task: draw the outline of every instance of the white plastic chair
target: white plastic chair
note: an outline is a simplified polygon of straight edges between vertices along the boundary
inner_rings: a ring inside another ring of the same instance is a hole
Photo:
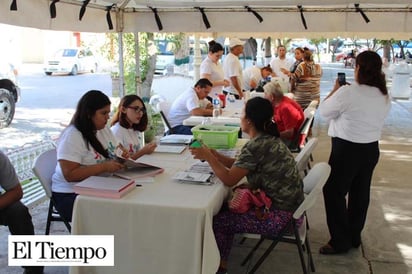
[[[296,166],[300,174],[304,174],[304,176],[306,176],[308,172],[309,169],[311,169],[310,160],[309,162],[310,158],[311,155],[318,143],[318,138],[314,137],[309,140],[295,158],[296,164]],[[306,190],[305,193],[309,193]]]
[[[306,107],[309,108],[315,108],[316,109],[319,103],[319,101],[317,100],[312,100],[308,106]]]
[[[69,232],[71,231],[71,226],[58,212],[54,206],[54,200],[52,196],[51,186],[52,180],[52,176],[55,170],[57,163],[57,153],[55,148],[44,152],[38,156],[35,160],[33,164],[32,169],[34,173],[42,185],[47,197],[49,198],[49,206],[47,218],[46,228],[45,235],[49,235],[51,223],[53,221],[65,222],[64,223]]]
[[[314,187],[295,211],[291,220],[279,234],[280,235],[261,235],[259,241],[243,261],[242,265],[246,264],[246,262],[250,260],[254,253],[265,239],[271,240],[272,242],[261,257],[258,260],[249,273],[255,273],[256,271],[279,242],[294,243],[297,247],[303,272],[303,273],[316,272],[310,247],[307,228],[305,224],[306,220],[306,212],[314,205],[322,190],[322,189],[328,178],[331,170],[330,166],[327,163],[323,162],[315,165],[309,172],[307,176],[303,179],[304,185],[306,184]],[[302,224],[298,227],[298,220],[303,216],[304,218]],[[307,255],[307,263],[304,257],[304,251],[303,247],[305,247]],[[289,229],[293,229],[293,235],[288,234]]]

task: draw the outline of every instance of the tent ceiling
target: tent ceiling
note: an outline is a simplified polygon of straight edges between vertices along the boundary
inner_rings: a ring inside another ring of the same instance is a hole
[[[343,0],[288,0],[250,0],[246,1],[234,0],[176,0],[172,1],[142,0],[90,0],[82,20],[78,20],[82,4],[88,1],[78,0],[61,0],[55,4],[56,10],[56,17],[52,19],[50,15],[50,6],[53,1],[45,0],[15,0],[17,4],[17,10],[11,12],[10,7],[12,0],[2,0],[0,4],[0,23],[43,29],[97,32],[119,31],[130,32],[142,31],[159,32],[159,26],[156,22],[154,13],[151,8],[156,9],[163,28],[161,32],[178,32],[201,33],[208,36],[234,36],[245,37],[249,36],[260,37],[272,36],[277,37],[333,37],[340,36],[347,37],[412,39],[412,4],[410,0],[358,0],[359,6],[370,20],[368,24],[356,9],[353,1]],[[206,29],[201,12],[195,7],[202,7],[211,27]],[[248,11],[245,6],[249,7],[263,18],[261,24],[253,13]],[[307,29],[305,28],[297,5],[302,6]],[[109,30],[107,14],[112,18],[113,29]]]

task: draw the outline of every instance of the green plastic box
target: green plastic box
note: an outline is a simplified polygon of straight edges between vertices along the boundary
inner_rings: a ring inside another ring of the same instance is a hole
[[[228,148],[232,148],[236,145],[238,138],[238,133],[241,127],[229,126],[205,125],[197,125],[191,129],[192,132],[195,139],[202,140],[202,142],[211,148],[219,149]]]

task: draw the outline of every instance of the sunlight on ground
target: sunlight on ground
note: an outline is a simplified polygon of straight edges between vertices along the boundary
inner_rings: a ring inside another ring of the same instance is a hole
[[[411,265],[412,263],[412,246],[410,246],[400,243],[398,243],[397,246],[400,252],[405,259],[405,263],[409,265]]]
[[[385,213],[384,215],[385,219],[389,222],[404,221],[408,221],[412,220],[412,217],[410,216],[402,215],[395,213]]]

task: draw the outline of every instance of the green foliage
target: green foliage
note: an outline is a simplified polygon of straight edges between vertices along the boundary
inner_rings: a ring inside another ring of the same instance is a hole
[[[148,126],[145,132],[144,131],[145,141],[146,143],[150,142],[155,139],[153,138],[156,136],[163,135],[164,127],[163,129],[163,124],[161,118],[160,113],[153,109],[153,108],[148,102],[144,102],[146,107],[149,120],[148,122]]]
[[[134,33],[123,33],[123,52],[124,72],[125,94],[136,94],[136,75],[135,44],[135,37]],[[106,41],[100,50],[108,60],[114,64],[112,76],[118,76],[119,74],[118,68],[119,52],[118,44],[119,42],[119,37],[117,33],[106,33]],[[141,81],[144,81],[148,72],[148,57],[150,53],[148,51],[149,37],[153,34],[149,33],[143,32],[139,34],[140,68],[140,73]]]
[[[317,39],[311,39],[309,40],[311,44],[315,45],[317,52],[318,63],[319,61],[320,63],[320,52],[319,45],[322,43],[324,43],[328,40],[325,38],[319,38]]]

